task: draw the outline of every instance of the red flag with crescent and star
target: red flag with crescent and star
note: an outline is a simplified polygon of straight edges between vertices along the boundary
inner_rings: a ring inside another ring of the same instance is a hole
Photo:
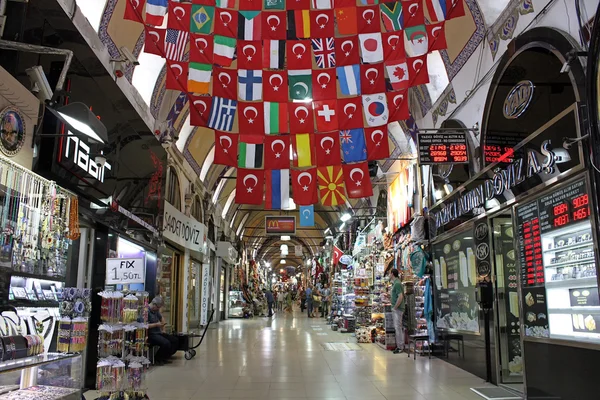
[[[262,102],[238,102],[238,117],[239,131],[243,133],[260,132],[264,132],[264,106]]]
[[[237,90],[238,74],[236,69],[229,69],[217,67],[213,67],[213,97],[220,97],[229,99],[233,100],[237,100]]]
[[[346,164],[343,166],[344,178],[346,185],[346,190],[349,198],[359,198],[370,197],[373,195],[373,191],[367,162],[361,162],[363,163],[351,164]]]
[[[272,170],[289,169],[290,165],[289,157],[290,151],[290,135],[266,135],[264,141],[264,165],[266,170]]]
[[[340,136],[338,132],[334,132],[315,135],[315,148],[317,165],[320,167],[327,166],[341,165]]]
[[[341,258],[344,254],[341,249],[334,245],[333,248],[332,255],[332,259],[333,265],[334,265],[338,264]]]
[[[263,203],[264,191],[264,171],[262,170],[237,168],[235,203],[239,204],[260,205]]]
[[[158,28],[146,27],[145,31],[144,52],[160,56],[165,58],[165,40],[166,30]]]
[[[286,47],[287,69],[292,70],[311,69],[312,67],[311,40],[286,40]]]
[[[317,177],[316,168],[311,168],[303,170],[296,169],[292,170],[292,189],[294,202],[298,205],[310,205],[318,203],[317,188]]]
[[[276,71],[263,70],[263,95],[264,101],[283,103],[288,102],[288,77],[286,71]]]
[[[191,34],[190,39],[190,61],[208,64],[212,64],[213,62],[214,44],[213,37],[208,35],[195,34]]]
[[[262,11],[262,34],[264,40],[286,40],[286,11]]]
[[[337,107],[339,118],[339,129],[342,130],[362,128],[364,126],[362,104],[361,97],[352,97],[350,98],[339,99],[337,103]]]
[[[204,127],[208,126],[208,120],[210,112],[212,105],[212,97],[208,96],[201,96],[189,94],[190,110],[190,126],[199,126]]]
[[[399,91],[386,93],[388,106],[389,110],[389,121],[403,121],[409,119],[410,115],[409,109],[408,94],[408,89],[404,89]]]
[[[339,38],[335,38],[335,46],[336,66],[342,66],[355,65],[360,63],[358,36],[354,36]]]
[[[127,0],[126,3],[123,19],[127,20],[136,21],[134,22],[144,23],[143,18],[143,12],[145,4],[145,0]]]
[[[215,131],[215,144],[214,163],[216,164],[237,167],[237,158],[238,138],[239,140],[238,134],[227,133],[225,132]]]
[[[378,127],[366,128],[364,132],[366,141],[367,153],[367,160],[374,161],[388,158],[390,154],[387,125]]]
[[[313,100],[323,100],[336,99],[337,95],[336,84],[336,68],[331,68],[329,69],[325,69],[314,71],[312,75],[312,96]]]
[[[317,175],[321,204],[325,206],[337,206],[345,203],[347,199],[345,192],[343,170],[341,166],[329,166],[325,167],[317,167]]]
[[[288,104],[289,116],[289,123],[290,133],[314,133],[314,116],[313,110],[310,103],[297,103],[293,102]]]

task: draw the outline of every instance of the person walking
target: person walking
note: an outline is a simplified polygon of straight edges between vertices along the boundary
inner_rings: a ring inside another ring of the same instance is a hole
[[[328,286],[326,283],[321,291],[322,299],[322,305],[321,318],[327,318],[329,313],[329,307],[331,296],[331,291]]]
[[[268,305],[268,317],[272,317],[273,315],[273,309],[274,297],[270,289],[267,289],[265,293],[265,297]]]
[[[392,269],[391,272],[393,285],[392,287],[391,296],[392,314],[395,331],[396,341],[396,348],[394,351],[395,355],[404,351],[404,332],[402,324],[402,321],[405,304],[404,287],[400,279],[398,269]]]
[[[301,290],[300,293],[300,304],[301,312],[305,312],[304,311],[306,307],[306,301],[307,299],[306,290]]]
[[[307,313],[309,318],[312,318],[313,306],[313,299],[312,295],[313,293],[312,289],[312,285],[309,284],[305,290],[306,298]]]
[[[292,304],[292,295],[291,290],[288,290],[286,294],[285,295],[285,311],[290,313],[293,311]]]
[[[277,311],[283,311],[283,305],[285,297],[285,294],[282,289],[277,294]]]
[[[313,307],[312,305],[313,310],[312,317],[317,317],[317,315],[320,311],[321,303],[322,302],[321,289],[318,285],[313,290],[312,294],[313,302]]]

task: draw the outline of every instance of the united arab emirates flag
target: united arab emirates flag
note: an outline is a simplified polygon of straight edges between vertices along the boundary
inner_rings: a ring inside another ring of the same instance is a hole
[[[256,144],[252,143],[240,142],[239,144],[238,161],[238,167],[243,168],[250,168],[254,169],[262,167],[263,153],[263,144]]]

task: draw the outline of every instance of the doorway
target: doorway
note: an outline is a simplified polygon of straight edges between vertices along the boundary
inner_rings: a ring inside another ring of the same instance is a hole
[[[225,297],[226,291],[225,293],[226,287],[226,268],[221,266],[220,283],[219,306],[220,316],[220,320],[225,320],[226,315],[226,306]]]

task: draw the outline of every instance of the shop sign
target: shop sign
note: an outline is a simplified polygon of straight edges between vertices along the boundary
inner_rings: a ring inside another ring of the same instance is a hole
[[[131,212],[120,205],[114,200],[111,204],[111,209],[116,212],[118,212],[146,229],[156,235],[158,235],[158,230],[147,222],[141,218]]]
[[[67,131],[66,140],[61,140],[61,147],[59,151],[58,158],[59,163],[63,164],[69,170],[73,167],[84,171],[87,176],[92,178],[103,184],[107,171],[113,170],[111,165],[107,160],[103,164],[95,162],[95,157],[92,153],[90,145],[86,144],[83,140],[75,136],[69,131]]]
[[[341,264],[348,265],[352,264],[353,259],[352,256],[348,255],[342,255],[339,261]]]
[[[124,284],[145,283],[145,264],[143,258],[106,258],[106,285],[117,284]]]
[[[295,235],[296,231],[296,220],[295,216],[265,216],[265,230],[267,235]]]
[[[191,250],[203,253],[205,252],[204,245],[206,242],[206,232],[205,225],[197,221],[193,218],[185,215],[169,203],[165,202],[164,210],[163,231],[163,237],[171,241]]]
[[[210,301],[210,264],[202,264],[202,284],[201,289],[202,293],[201,298],[201,302],[200,324],[204,326],[208,324],[208,312]]]
[[[518,83],[513,87],[504,101],[503,110],[503,114],[506,119],[517,119],[526,112],[532,100],[535,86],[532,81],[525,80]]]
[[[444,132],[442,133],[420,133],[418,137],[419,161],[421,165],[450,164],[464,164],[469,162],[468,157],[467,137],[465,132]]]
[[[237,252],[230,242],[221,241],[217,243],[217,248],[216,255],[224,260],[230,264],[235,264],[237,261]]]
[[[25,120],[19,109],[12,107],[7,107],[0,112],[0,151],[4,154],[11,157],[19,153],[24,144],[26,132]]]

